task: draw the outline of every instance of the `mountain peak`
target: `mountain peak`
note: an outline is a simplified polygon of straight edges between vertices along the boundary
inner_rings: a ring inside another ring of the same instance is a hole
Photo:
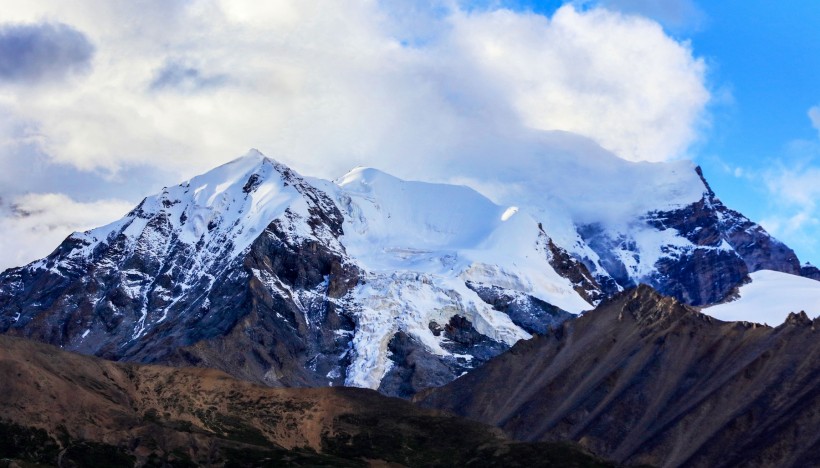
[[[218,171],[222,168],[229,167],[236,169],[242,168],[248,170],[252,168],[257,167],[264,163],[265,161],[276,162],[255,148],[251,148],[244,154],[217,167],[198,176],[200,177],[212,172]]]
[[[622,302],[618,318],[620,322],[627,314],[636,320],[641,326],[651,326],[658,323],[680,318],[687,314],[695,313],[694,311],[676,299],[662,294],[650,286],[645,284],[639,285],[614,297],[610,302]]]
[[[699,165],[695,167],[695,171],[701,180],[706,190],[705,194],[710,198],[714,198],[716,196],[710,185],[706,179],[702,169]]]
[[[805,311],[801,311],[798,313],[791,312],[787,317],[784,323],[784,325],[800,326],[809,327],[813,325],[813,321],[809,318]]]
[[[250,174],[262,172],[264,167],[268,166],[272,167],[279,173],[288,177],[297,172],[285,164],[271,157],[267,156],[255,148],[251,148],[245,154],[200,175],[194,179],[203,178],[213,173],[215,179],[222,177],[231,177],[227,174],[245,173]]]
[[[334,181],[338,185],[345,188],[357,190],[372,186],[374,184],[398,184],[405,181],[378,169],[372,167],[362,166],[357,166],[349,171],[345,174]]]
[[[275,162],[272,158],[268,157],[259,150],[255,148],[250,148],[245,154],[233,160],[234,161],[240,161],[255,162],[259,163],[265,160],[269,160]]]

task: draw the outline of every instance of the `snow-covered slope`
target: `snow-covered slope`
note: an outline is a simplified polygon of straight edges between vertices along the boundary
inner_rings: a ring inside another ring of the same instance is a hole
[[[398,271],[412,271],[440,277],[458,278],[458,282],[489,283],[529,294],[572,313],[590,309],[592,305],[580,297],[568,280],[560,276],[549,263],[547,254],[539,243],[541,234],[537,221],[514,206],[499,206],[472,189],[462,186],[404,181],[373,169],[357,169],[338,180],[337,200],[345,216],[345,236],[341,239],[349,254],[370,272],[391,273]]]
[[[746,321],[760,323],[775,326],[783,323],[790,313],[798,313],[803,311],[812,319],[820,316],[820,281],[780,272],[768,270],[761,270],[750,274],[751,281],[739,288],[739,297],[734,300],[702,309],[704,313],[725,321]]]
[[[531,335],[506,314],[495,309],[481,298],[475,289],[481,287],[502,287],[507,293],[536,298],[565,311],[576,314],[594,307],[574,290],[571,282],[557,273],[549,263],[549,254],[536,221],[513,207],[498,206],[474,190],[463,186],[404,181],[372,168],[357,168],[336,181],[336,187],[315,182],[329,193],[333,193],[345,217],[345,234],[340,240],[364,273],[363,284],[354,291],[355,302],[360,305],[360,328],[354,340],[354,357],[346,384],[376,388],[392,366],[388,345],[395,333],[403,332],[423,345],[427,351],[440,356],[461,357],[443,347],[449,339],[445,334],[435,334],[429,323],[447,324],[454,315],[465,317],[480,334],[508,346]]]

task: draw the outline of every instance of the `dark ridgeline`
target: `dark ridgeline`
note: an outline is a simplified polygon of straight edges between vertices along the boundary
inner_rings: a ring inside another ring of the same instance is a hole
[[[415,396],[423,407],[442,409],[498,427],[518,440],[533,441],[573,440],[599,455],[621,463],[666,466],[734,467],[739,466],[799,467],[820,466],[820,319],[810,320],[803,312],[791,314],[784,324],[774,328],[743,322],[723,322],[702,314],[672,298],[662,296],[646,285],[611,298],[597,309],[532,340],[520,342],[506,353],[448,385]]]

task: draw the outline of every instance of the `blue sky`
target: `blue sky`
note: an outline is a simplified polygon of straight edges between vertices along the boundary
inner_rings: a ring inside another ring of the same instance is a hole
[[[575,0],[571,2],[522,0],[450,0],[342,2],[335,0],[146,0],[139,2],[33,0],[6,4],[0,16],[0,232],[0,268],[24,263],[45,254],[69,232],[93,227],[117,219],[145,195],[216,166],[255,147],[306,174],[333,179],[356,165],[375,166],[404,178],[448,180],[471,168],[501,166],[505,149],[523,129],[558,130],[584,136],[628,160],[656,162],[688,157],[702,166],[714,190],[731,207],[759,222],[797,251],[801,260],[820,264],[820,98],[816,77],[820,76],[820,10],[810,2],[663,0]],[[484,187],[505,182],[486,180]]]
[[[756,0],[744,1],[711,2],[702,6],[709,18],[703,28],[690,36],[694,50],[710,61],[713,86],[725,89],[730,95],[726,102],[717,104],[713,112],[713,125],[695,156],[708,172],[715,188],[727,203],[757,220],[791,216],[797,208],[764,189],[766,173],[779,167],[817,166],[817,129],[812,127],[807,111],[820,102],[820,89],[817,78],[820,74],[820,34],[817,27],[820,22],[820,8],[812,2],[790,2],[786,4]],[[808,224],[804,233],[774,228],[778,235],[799,251],[800,257],[817,262],[820,258],[820,226]],[[738,167],[743,174],[738,178],[734,172]]]
[[[800,258],[817,263],[820,259],[820,230],[816,209],[777,195],[785,188],[778,185],[767,187],[767,178],[777,175],[780,167],[806,169],[818,166],[818,129],[813,127],[808,115],[809,109],[820,104],[820,28],[820,7],[814,2],[803,1],[782,3],[758,0],[705,2],[700,5],[706,17],[700,29],[689,34],[694,52],[706,58],[710,66],[710,81],[715,90],[725,90],[728,96],[714,105],[712,128],[704,135],[704,143],[695,149],[695,159],[704,167],[714,187],[728,205],[765,224],[798,252]],[[793,229],[776,225],[799,214],[802,210],[809,212],[811,217]],[[814,185],[820,184],[820,180],[813,180]],[[788,184],[788,176],[781,183]]]

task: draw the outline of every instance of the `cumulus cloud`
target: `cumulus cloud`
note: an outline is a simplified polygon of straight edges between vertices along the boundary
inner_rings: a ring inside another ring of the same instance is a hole
[[[59,243],[72,232],[86,230],[117,219],[125,214],[130,208],[132,204],[116,200],[105,200],[88,203],[81,203],[61,194],[46,193],[21,196],[0,204],[0,232],[4,232],[0,239],[0,269],[24,264],[36,258],[44,257],[54,250]]]
[[[622,157],[632,160],[660,161],[681,155],[697,136],[701,115],[710,95],[704,85],[705,66],[701,60],[694,59],[688,46],[669,39],[658,24],[636,16],[627,16],[600,9],[580,12],[571,7],[563,7],[550,19],[534,14],[519,14],[504,10],[478,15],[458,17],[454,38],[460,50],[476,61],[482,71],[496,78],[504,87],[525,125],[542,130],[565,130],[590,137]]]
[[[65,24],[57,23],[41,23],[39,24],[12,24],[0,25],[0,81],[13,82],[35,82],[47,80],[58,80],[70,74],[85,71],[89,68],[95,48],[83,33]]]
[[[136,163],[170,167],[182,173],[205,170],[253,145],[307,172],[329,177],[355,164],[375,165],[419,178],[430,174],[407,174],[416,168],[470,160],[459,149],[475,135],[500,126],[572,131],[586,136],[628,159],[657,161],[684,155],[698,133],[709,98],[702,61],[693,57],[688,45],[669,38],[655,22],[602,9],[579,11],[565,5],[551,17],[505,10],[463,11],[444,2],[415,13],[418,21],[402,19],[388,9],[396,2],[365,2],[350,4],[280,0],[274,2],[200,1],[174,5],[161,30],[141,22],[117,29],[124,12],[100,6],[100,11],[63,8],[60,2],[34,2],[34,7],[86,28],[98,44],[98,70],[74,89],[40,93],[21,99],[6,95],[10,108],[19,118],[37,122],[43,134],[42,148],[56,160],[82,168],[116,170]],[[207,92],[148,93],[152,87],[173,90],[196,88],[230,75],[231,86],[211,86]],[[408,37],[409,26],[425,19],[428,29],[420,36]],[[410,156],[423,164],[405,164]],[[184,56],[193,66],[176,60]]]
[[[211,168],[255,147],[306,174],[334,179],[355,165],[375,166],[406,178],[441,181],[460,174],[488,187],[498,183],[495,174],[547,166],[552,150],[543,147],[514,166],[512,152],[533,152],[531,132],[562,131],[584,136],[561,141],[593,141],[629,160],[661,161],[685,156],[705,120],[710,94],[705,84],[705,66],[686,43],[670,38],[657,22],[609,9],[565,6],[550,16],[490,7],[468,11],[452,1],[401,2],[394,0],[356,2],[281,0],[262,2],[239,0],[142,1],[138,2],[31,0],[4,6],[4,18],[17,24],[50,21],[74,25],[96,47],[93,70],[70,86],[0,89],[0,149],[13,175],[31,172],[20,168],[29,155],[45,167],[41,186],[15,182],[13,195],[0,188],[0,197],[45,191],[49,181],[76,200],[133,198],[134,192],[150,193],[156,181],[145,176],[160,173],[168,185]],[[58,176],[78,181],[73,188]],[[99,192],[88,198],[90,186]]]

